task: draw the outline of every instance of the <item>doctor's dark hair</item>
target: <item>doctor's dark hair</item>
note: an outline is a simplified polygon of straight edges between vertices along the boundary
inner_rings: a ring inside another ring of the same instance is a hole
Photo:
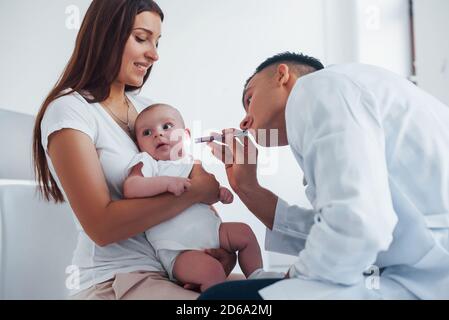
[[[324,65],[316,58],[299,53],[287,52],[282,53],[278,54],[271,57],[266,60],[256,68],[256,70],[252,76],[246,81],[244,88],[243,101],[246,90],[249,83],[254,77],[256,75],[266,69],[272,66],[277,65],[284,63],[291,66],[306,67],[305,71],[303,67],[303,72],[308,73],[318,71],[324,69]],[[244,100],[243,103],[245,105]]]
[[[87,11],[77,36],[74,50],[68,63],[59,79],[44,101],[37,115],[34,129],[33,142],[33,155],[35,176],[41,193],[47,201],[64,202],[64,196],[50,173],[46,157],[46,153],[41,144],[42,135],[41,128],[41,122],[50,103],[63,96],[76,92],[80,93],[91,103],[104,101],[109,97],[111,86],[119,74],[126,43],[131,35],[136,15],[145,12],[152,12],[158,15],[163,22],[165,16],[157,3],[151,0],[93,0]],[[125,86],[125,91],[136,91],[142,87]],[[144,78],[143,85],[147,80],[151,72],[151,67]]]

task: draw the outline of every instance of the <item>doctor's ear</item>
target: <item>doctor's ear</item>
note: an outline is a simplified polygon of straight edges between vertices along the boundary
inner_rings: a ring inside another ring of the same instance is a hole
[[[277,66],[275,78],[276,76],[276,80],[280,85],[284,85],[289,82],[290,77],[289,68],[287,64],[281,64]]]

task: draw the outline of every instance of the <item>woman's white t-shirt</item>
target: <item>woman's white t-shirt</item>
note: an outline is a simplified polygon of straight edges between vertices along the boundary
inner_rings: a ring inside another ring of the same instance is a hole
[[[54,132],[68,128],[77,130],[89,136],[96,148],[109,189],[112,200],[122,199],[122,185],[127,176],[128,164],[139,151],[134,142],[112,118],[99,103],[88,103],[84,97],[77,92],[58,98],[50,104],[41,123],[42,139],[41,143],[45,151],[50,171],[61,190],[63,190],[54,169],[48,153],[48,137]],[[137,271],[165,271],[156,258],[155,252],[143,233],[127,240],[103,247],[97,246],[87,235],[74,214],[77,228],[79,232],[78,241],[74,254],[72,263],[80,270],[80,286],[70,292],[71,296],[95,285],[111,279],[118,273],[127,273]],[[127,93],[128,97],[139,113],[145,108],[151,105],[151,101],[140,96]]]

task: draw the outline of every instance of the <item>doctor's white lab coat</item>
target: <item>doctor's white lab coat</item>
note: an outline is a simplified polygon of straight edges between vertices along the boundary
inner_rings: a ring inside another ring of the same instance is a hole
[[[358,64],[350,64],[330,67],[298,79],[287,103],[286,114],[288,141],[297,161],[304,172],[308,185],[306,192],[313,209],[309,210],[289,205],[282,199],[278,201],[273,230],[267,230],[266,250],[299,256],[289,272],[291,279],[283,280],[259,291],[264,299],[449,299],[449,108],[408,81],[380,68]]]

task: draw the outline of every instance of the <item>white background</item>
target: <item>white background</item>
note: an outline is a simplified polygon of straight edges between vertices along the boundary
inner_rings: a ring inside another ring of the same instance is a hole
[[[418,85],[427,91],[439,98],[449,106],[449,1],[445,0],[415,0],[414,4],[416,31],[416,57],[417,79]]]

